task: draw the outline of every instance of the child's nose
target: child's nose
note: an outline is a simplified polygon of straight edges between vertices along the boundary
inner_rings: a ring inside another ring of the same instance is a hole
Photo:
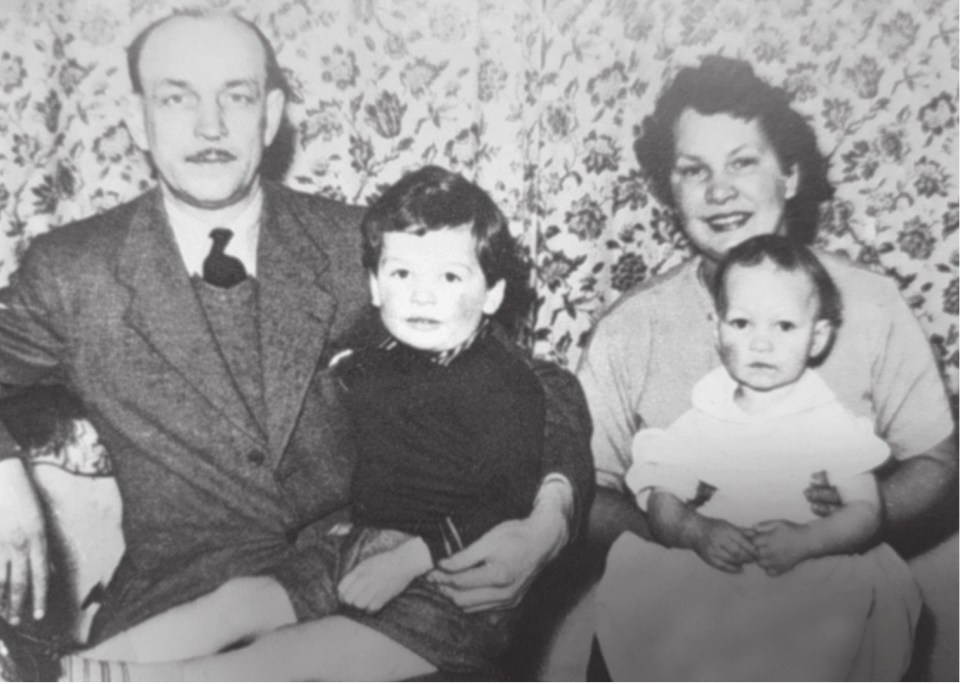
[[[434,303],[436,299],[435,294],[432,287],[421,281],[419,281],[414,283],[411,294],[411,298],[414,303],[421,304],[427,304]]]
[[[751,350],[764,352],[772,350],[772,342],[769,336],[763,333],[754,334],[751,339],[750,346]]]

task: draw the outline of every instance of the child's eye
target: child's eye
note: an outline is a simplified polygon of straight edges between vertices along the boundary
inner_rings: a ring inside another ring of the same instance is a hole
[[[781,321],[777,324],[779,329],[783,332],[789,332],[794,330],[798,327],[794,322],[788,321]]]
[[[444,280],[449,283],[456,283],[461,281],[463,279],[457,274],[452,272],[448,272],[443,275]]]
[[[394,278],[399,279],[406,279],[410,274],[409,269],[398,268],[392,270],[389,275]]]
[[[727,320],[727,325],[733,328],[738,330],[742,330],[748,327],[748,320],[741,318],[736,318]]]

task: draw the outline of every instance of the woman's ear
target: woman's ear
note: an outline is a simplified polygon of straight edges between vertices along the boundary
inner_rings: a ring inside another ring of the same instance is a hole
[[[796,195],[799,186],[800,174],[799,168],[797,164],[794,164],[786,177],[785,184],[785,199],[788,200],[793,199]]]
[[[502,304],[505,294],[506,281],[501,279],[486,291],[487,292],[482,309],[484,314],[491,316],[497,312]]]

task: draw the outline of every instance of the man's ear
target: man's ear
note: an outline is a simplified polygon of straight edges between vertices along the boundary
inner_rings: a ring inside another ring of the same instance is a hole
[[[146,130],[146,110],[142,95],[134,94],[129,94],[123,99],[122,107],[125,125],[131,137],[138,148],[145,152],[149,152],[149,142]]]
[[[370,270],[368,273],[369,282],[369,286],[371,294],[372,305],[379,308],[381,304],[380,298],[378,278],[376,273]]]
[[[283,116],[285,104],[285,97],[283,91],[278,87],[267,92],[266,99],[266,123],[263,134],[263,138],[264,148],[269,147],[272,143],[278,132]]]
[[[490,288],[487,291],[482,310],[484,314],[491,316],[496,313],[502,304],[505,294],[506,281],[502,278]]]
[[[828,319],[820,319],[815,322],[813,330],[813,337],[809,355],[809,359],[818,359],[827,349],[833,335],[833,325]]]

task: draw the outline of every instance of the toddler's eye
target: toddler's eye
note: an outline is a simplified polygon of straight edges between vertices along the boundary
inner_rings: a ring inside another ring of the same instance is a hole
[[[405,279],[409,277],[410,273],[408,269],[399,268],[391,271],[390,276],[397,279]]]
[[[782,321],[778,323],[778,328],[783,332],[789,332],[796,329],[797,325],[793,322],[789,321]]]
[[[449,283],[453,283],[460,282],[462,279],[457,273],[448,272],[443,275],[445,281]]]
[[[748,320],[741,318],[736,318],[727,320],[727,325],[733,328],[738,330],[742,330],[748,327]]]

